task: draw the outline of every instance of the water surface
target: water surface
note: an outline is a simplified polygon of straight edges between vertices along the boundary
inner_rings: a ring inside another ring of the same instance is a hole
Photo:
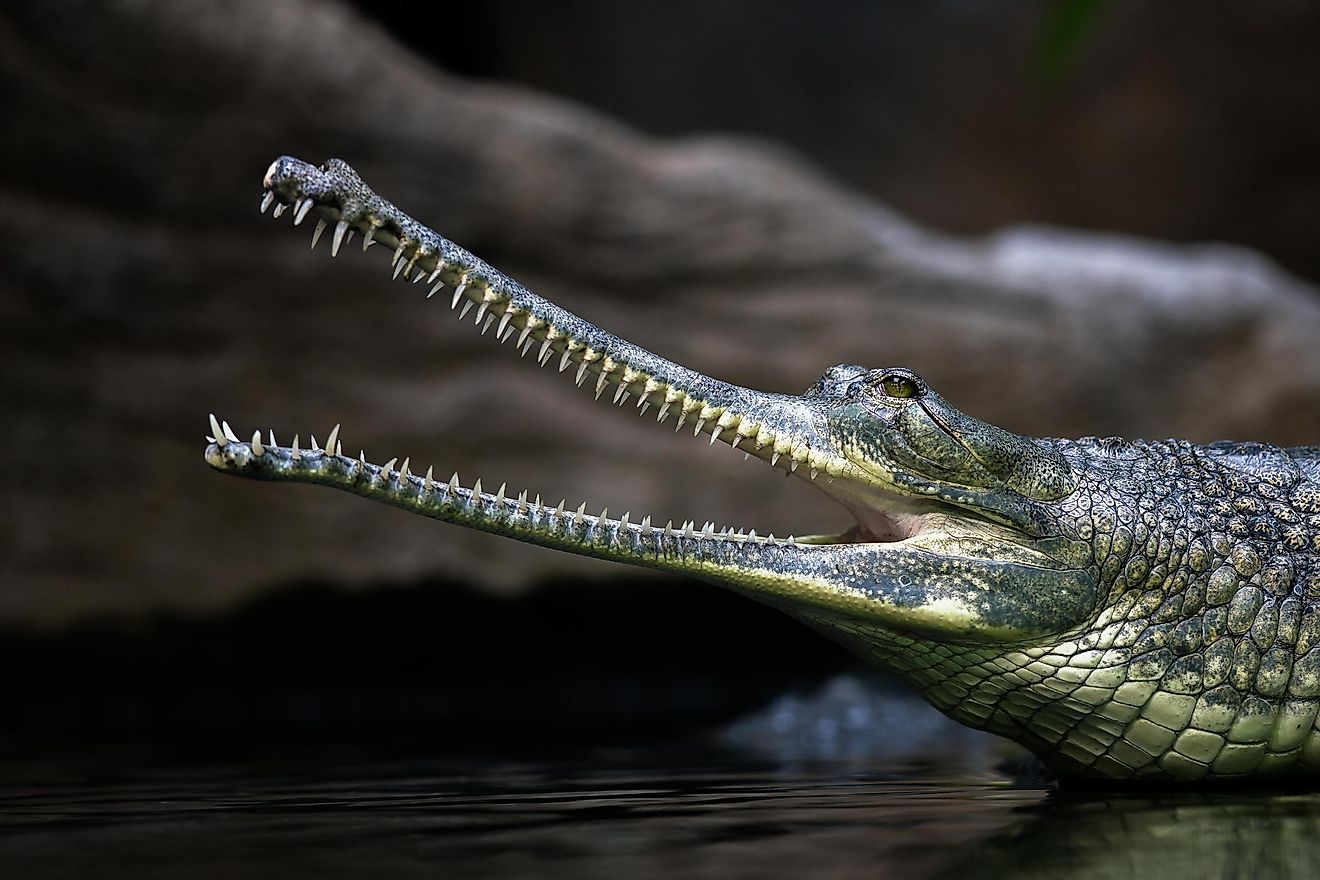
[[[242,761],[97,755],[4,766],[7,783],[0,799],[0,844],[6,877],[368,877],[972,877],[1218,877],[1315,876],[1320,840],[1320,799],[1311,794],[1191,793],[1161,796],[1072,793],[1016,784],[988,767],[944,765],[908,759],[885,762],[811,761],[796,765],[745,759],[718,747],[630,748],[514,760],[480,756],[371,756],[355,750],[296,749]]]

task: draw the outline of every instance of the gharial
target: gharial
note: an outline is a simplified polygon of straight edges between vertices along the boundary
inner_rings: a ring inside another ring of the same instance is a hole
[[[1258,443],[1039,439],[1013,434],[957,411],[909,369],[833,366],[801,396],[766,393],[721,382],[618,339],[530,291],[378,197],[342,160],[315,166],[286,155],[269,166],[260,208],[318,219],[312,242],[332,227],[332,253],[357,234],[393,249],[393,275],[453,288],[449,304],[522,349],[613,396],[716,439],[816,484],[850,511],[857,524],[841,534],[786,538],[624,517],[614,519],[507,493],[412,473],[408,459],[377,465],[343,454],[336,425],[323,447],[279,446],[271,435],[243,440],[213,416],[206,460],[218,470],[240,476],[328,485],[445,521],[575,553],[690,574],[777,607],[912,683],[930,703],[962,723],[1019,741],[1061,776],[1225,780],[1320,771],[1320,447],[1282,448]]]

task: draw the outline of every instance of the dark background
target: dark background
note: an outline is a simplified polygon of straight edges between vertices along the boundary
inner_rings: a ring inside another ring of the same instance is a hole
[[[959,234],[981,234],[1016,223],[1044,223],[1185,242],[1222,241],[1255,247],[1306,278],[1320,278],[1320,249],[1316,243],[1320,130],[1313,111],[1320,106],[1320,62],[1310,50],[1320,38],[1320,21],[1313,3],[1144,3],[1078,0],[1050,3],[852,3],[677,2],[644,6],[587,0],[551,4],[498,0],[429,16],[412,8],[366,2],[356,4],[412,49],[461,75],[517,83],[579,101],[654,134],[673,137],[708,131],[760,136],[798,151],[850,188],[869,194],[916,221]]]
[[[256,215],[261,170],[279,153],[346,157],[400,205],[567,306],[640,343],[733,380],[796,392],[835,361],[913,364],[962,408],[1021,432],[1234,436],[1299,444],[1320,439],[1320,365],[1313,354],[1320,272],[1320,7],[1313,3],[487,3],[453,7],[289,2],[40,4],[0,12],[0,172],[11,229],[0,249],[0,372],[10,490],[1,517],[0,663],[9,671],[11,731],[23,741],[111,737],[372,738],[385,729],[466,740],[670,736],[733,718],[789,688],[810,688],[852,663],[829,644],[763,608],[705,587],[531,551],[313,490],[245,485],[210,474],[200,460],[206,415],[323,434],[336,420],[377,459],[427,452],[445,466],[615,507],[800,532],[840,526],[838,512],[809,493],[602,408],[391,292],[379,255],[307,256],[305,238]],[[1036,223],[1104,234],[1012,230]]]

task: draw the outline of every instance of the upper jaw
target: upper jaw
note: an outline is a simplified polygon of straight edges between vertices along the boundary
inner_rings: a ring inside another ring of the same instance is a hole
[[[809,399],[736,386],[679,365],[610,334],[532,292],[467,251],[439,235],[372,191],[346,163],[333,159],[318,167],[287,155],[274,161],[264,177],[263,211],[273,205],[293,208],[295,224],[313,215],[318,219],[314,240],[333,223],[332,255],[359,234],[365,248],[378,242],[393,248],[392,275],[429,284],[428,298],[448,285],[451,305],[464,318],[475,308],[475,320],[482,333],[492,329],[500,343],[515,338],[523,356],[535,350],[539,364],[556,363],[561,372],[571,370],[578,385],[589,384],[598,399],[607,392],[618,406],[631,403],[641,412],[653,411],[660,422],[673,416],[675,430],[687,426],[777,467],[812,478],[847,475],[853,468],[829,441],[821,408]]]

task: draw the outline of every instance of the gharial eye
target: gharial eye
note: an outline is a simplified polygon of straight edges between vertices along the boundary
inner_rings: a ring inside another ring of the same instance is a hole
[[[920,388],[917,382],[911,377],[901,374],[889,374],[882,377],[880,384],[882,389],[887,396],[895,398],[912,398],[918,396],[920,392]]]

